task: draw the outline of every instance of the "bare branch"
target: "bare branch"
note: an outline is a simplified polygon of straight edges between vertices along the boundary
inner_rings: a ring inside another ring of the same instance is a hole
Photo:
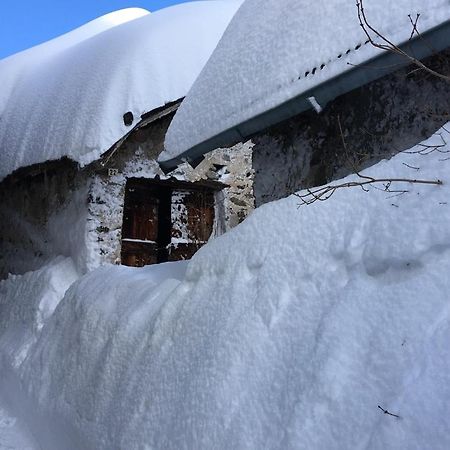
[[[389,412],[388,410],[383,408],[379,405],[378,404],[378,408],[382,411],[383,411],[384,414],[392,416],[396,418],[400,418],[400,416]]]
[[[356,0],[356,4],[358,13],[358,17],[359,23],[364,33],[367,37],[371,45],[382,50],[397,54],[408,60],[419,68],[437,77],[446,81],[450,81],[450,77],[440,73],[427,66],[415,57],[407,53],[398,46],[392,42],[385,36],[378,31],[369,21],[366,15],[363,0]],[[414,20],[409,16],[412,27],[410,41],[414,36],[415,34],[420,37],[421,36],[417,28],[417,24],[420,16],[419,14]]]
[[[414,22],[410,14],[408,14],[408,17],[411,23],[412,27],[411,34],[409,40],[412,40],[414,36],[414,34],[418,34],[416,35],[420,36],[420,34],[417,29],[417,23],[419,19],[420,15],[421,14],[417,14],[415,19]]]
[[[295,193],[294,195],[301,200],[301,205],[308,205],[318,201],[324,201],[331,197],[338,189],[347,188],[358,187],[367,192],[367,186],[371,186],[378,187],[375,185],[380,184],[384,185],[384,188],[377,188],[389,193],[405,193],[409,191],[405,190],[392,190],[391,187],[392,183],[422,184],[429,185],[443,185],[443,181],[438,179],[434,180],[415,179],[401,178],[382,178],[378,179],[370,177],[364,177],[368,179],[360,181],[353,181],[337,184],[332,184],[314,189],[307,189],[305,193]]]
[[[416,167],[408,164],[404,162],[402,164],[409,168],[411,168],[411,169],[419,171],[420,169],[420,167]]]

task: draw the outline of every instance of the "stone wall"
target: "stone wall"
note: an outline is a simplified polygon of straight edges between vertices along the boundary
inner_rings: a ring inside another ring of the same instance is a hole
[[[277,125],[253,137],[253,167],[255,171],[254,192],[257,205],[284,197],[302,188],[322,185],[353,172],[355,167],[359,169],[367,167],[398,152],[409,148],[428,137],[449,120],[450,91],[448,82],[411,67],[406,67],[336,99],[319,114],[313,111],[306,112]],[[443,73],[450,73],[450,52],[447,51],[425,62]],[[347,149],[345,152],[339,127],[340,121]]]
[[[7,178],[0,186],[0,278],[5,278],[8,273],[21,273],[38,268],[46,261],[59,254],[72,255],[81,270],[86,270],[87,253],[87,186],[85,176],[78,171],[76,164],[63,160],[34,167],[33,171]],[[72,225],[67,230],[67,223]]]
[[[103,165],[95,164],[95,172],[89,193],[90,230],[97,236],[92,240],[102,263],[119,263],[121,250],[121,233],[123,218],[124,196],[127,178],[150,178],[158,177],[162,179],[173,177],[182,180],[193,182],[203,180],[218,181],[230,185],[216,196],[216,219],[215,235],[221,234],[241,222],[254,209],[252,157],[252,145],[248,143],[240,144],[230,149],[218,149],[208,155],[195,169],[188,164],[183,164],[174,171],[168,174],[163,173],[155,160],[163,149],[164,137],[173,115],[169,115],[133,133],[115,153],[103,160]]]
[[[69,160],[50,162],[21,170],[0,183],[0,279],[11,273],[19,274],[39,267],[46,261],[60,254],[73,257],[81,273],[107,263],[120,264],[121,240],[125,186],[128,178],[163,178],[173,177],[188,181],[211,180],[218,181],[230,185],[216,196],[216,215],[218,219],[214,234],[218,235],[241,222],[254,207],[253,193],[252,144],[240,144],[231,149],[217,150],[208,155],[202,163],[195,168],[185,164],[166,176],[155,160],[163,148],[164,137],[173,115],[168,115],[132,133],[115,152],[82,169]]]

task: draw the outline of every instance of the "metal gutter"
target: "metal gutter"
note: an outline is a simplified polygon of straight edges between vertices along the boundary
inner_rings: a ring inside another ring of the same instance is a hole
[[[384,76],[394,72],[400,68],[411,64],[409,60],[395,53],[385,52],[331,79],[326,81],[290,100],[276,107],[222,132],[215,136],[192,147],[175,158],[159,163],[162,169],[166,172],[172,170],[178,165],[185,161],[194,162],[213,149],[221,147],[228,147],[246,139],[257,133],[274,125],[313,108],[310,100],[311,96],[323,107],[328,103],[338,97]],[[405,42],[398,46],[404,51],[420,60],[442,51],[450,46],[450,19],[440,25],[411,40]]]

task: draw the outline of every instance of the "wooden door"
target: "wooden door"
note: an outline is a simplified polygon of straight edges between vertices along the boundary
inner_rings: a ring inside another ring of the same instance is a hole
[[[212,234],[214,221],[214,192],[205,189],[197,190],[178,189],[173,191],[172,196],[172,236],[169,254],[169,260],[189,259],[206,243]]]
[[[191,258],[198,249],[206,243],[212,234],[214,222],[214,190],[204,187],[199,188],[195,183],[163,180],[129,179],[126,186],[125,193],[122,233],[122,264],[132,266],[141,266],[157,263]]]
[[[123,217],[122,238],[122,264],[132,266],[138,267],[158,262],[158,245],[159,213],[161,200],[157,190],[146,184],[130,181],[126,185]]]

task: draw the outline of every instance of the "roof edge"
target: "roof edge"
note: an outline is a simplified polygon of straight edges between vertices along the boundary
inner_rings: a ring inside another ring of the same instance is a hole
[[[258,132],[308,110],[315,109],[309,98],[314,97],[318,104],[323,107],[331,101],[340,96],[396,71],[401,68],[412,64],[408,59],[397,54],[386,51],[360,64],[354,66],[349,70],[328,80],[265,112],[245,121],[195,145],[174,158],[159,163],[163,171],[170,171],[182,162],[194,161],[206,153],[220,147],[229,147],[239,142],[247,139]],[[449,38],[450,34],[450,19],[443,23],[410,40],[406,41],[399,45],[402,50],[420,60],[442,51],[450,46]]]

